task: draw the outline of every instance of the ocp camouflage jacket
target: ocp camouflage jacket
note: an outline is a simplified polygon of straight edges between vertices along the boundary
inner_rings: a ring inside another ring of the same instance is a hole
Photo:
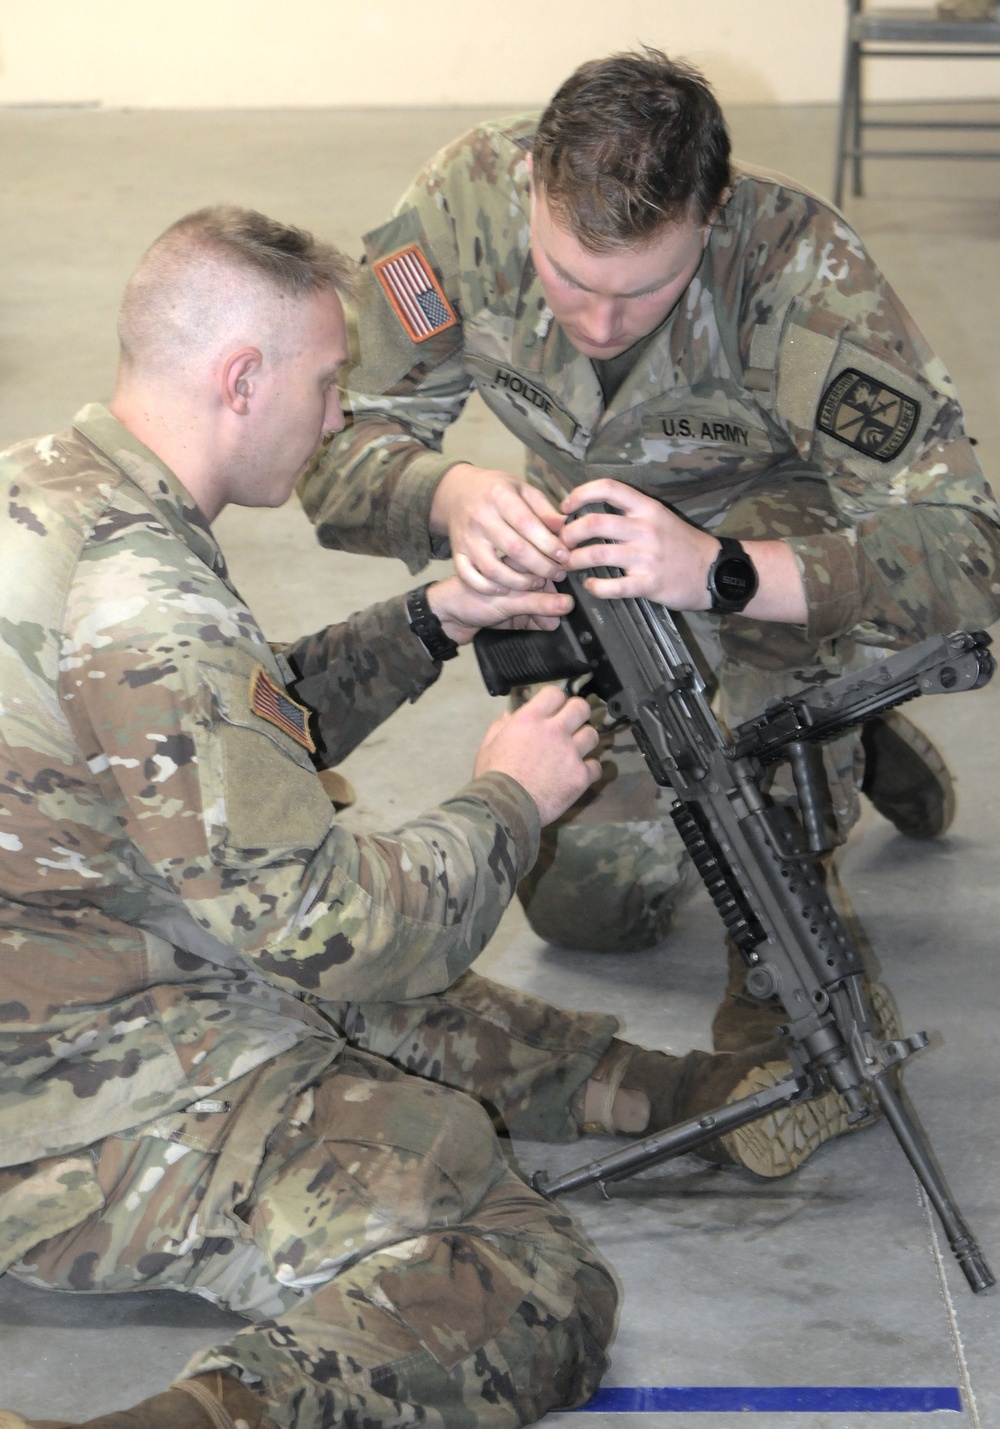
[[[191,1105],[298,1045],[297,1077],[330,1062],[342,1041],[321,1010],[328,1000],[394,1000],[443,989],[471,963],[489,937],[537,847],[537,811],[522,788],[503,774],[480,777],[436,809],[384,837],[355,837],[336,824],[313,760],[332,765],[405,700],[417,698],[438,672],[408,627],[403,600],[391,600],[274,654],[234,587],[210,530],[185,490],[160,461],[101,407],[90,406],[67,432],[13,448],[0,457],[5,516],[0,545],[0,1167],[60,1154]]]
[[[903,642],[937,631],[988,624],[1000,616],[1000,512],[966,435],[954,385],[842,215],[792,181],[741,167],[693,281],[607,407],[592,362],[576,351],[551,315],[530,256],[527,156],[537,119],[529,115],[473,130],[433,158],[404,197],[393,219],[366,237],[366,276],[358,317],[361,363],[348,378],[351,424],[325,450],[302,484],[303,501],[325,545],[402,557],[414,571],[449,547],[427,533],[435,485],[457,458],[441,455],[442,435],[474,390],[529,450],[529,474],[556,498],[591,477],[612,476],[663,500],[696,523],[711,526],[739,497],[793,468],[828,484],[841,526],[818,536],[791,538],[807,593],[810,636],[818,640],[846,633],[879,646]]]

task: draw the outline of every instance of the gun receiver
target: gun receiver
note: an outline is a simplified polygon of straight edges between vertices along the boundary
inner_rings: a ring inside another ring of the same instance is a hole
[[[703,680],[668,609],[642,598],[603,600],[590,595],[577,575],[568,575],[575,608],[555,632],[480,632],[474,643],[489,693],[506,694],[515,685],[560,679],[580,683],[604,698],[612,721],[629,724],[655,780],[677,796],[670,814],[747,968],[747,988],[757,998],[778,997],[784,1007],[791,1074],[773,1089],[732,1103],[556,1177],[537,1172],[532,1185],[548,1197],[591,1183],[622,1178],[661,1160],[682,1154],[764,1115],[773,1107],[811,1098],[832,1087],[844,1098],[852,1121],[864,1121],[881,1108],[941,1220],[953,1251],[974,1293],[992,1287],[995,1278],[943,1180],[923,1132],[909,1113],[890,1074],[903,1060],[928,1044],[926,1034],[880,1041],[864,989],[864,966],[847,928],[830,901],[814,855],[817,846],[785,808],[772,802],[763,788],[764,766],[790,756],[807,833],[816,819],[804,750],[877,713],[923,693],[979,689],[996,668],[985,632],[934,637],[853,674],[772,703],[727,738],[710,709]],[[595,567],[596,576],[619,575],[615,568]]]

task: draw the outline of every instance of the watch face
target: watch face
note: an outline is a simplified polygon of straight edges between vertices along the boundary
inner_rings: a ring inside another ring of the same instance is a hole
[[[756,572],[751,562],[746,558],[739,556],[730,556],[720,560],[714,569],[713,584],[718,597],[726,602],[741,603],[749,601],[755,592],[757,584]]]

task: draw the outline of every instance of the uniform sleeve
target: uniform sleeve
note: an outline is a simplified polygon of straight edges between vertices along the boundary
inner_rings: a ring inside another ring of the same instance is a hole
[[[505,775],[492,774],[470,782],[452,798],[389,834],[356,837],[337,825],[313,763],[304,713],[282,683],[280,667],[250,616],[181,543],[155,531],[129,531],[119,516],[82,565],[67,607],[60,699],[120,836],[120,857],[179,903],[201,928],[238,952],[261,976],[294,993],[329,1000],[395,1000],[443,989],[470,965],[491,935],[537,848],[538,812],[523,788]],[[345,645],[330,666],[345,674],[341,691],[346,712],[354,701],[349,671],[357,659]],[[363,682],[378,686],[379,641]],[[334,721],[336,702],[331,693],[327,718]]]
[[[415,701],[439,676],[441,666],[433,661],[410,629],[403,595],[356,613],[344,622],[282,647],[281,654],[292,672],[288,692],[311,711],[310,730],[316,746],[315,763],[324,768],[338,764],[403,703]]]
[[[938,631],[986,626],[1000,617],[1000,511],[965,430],[962,411],[948,373],[842,216],[810,196],[773,187],[765,210],[756,217],[756,242],[747,245],[742,279],[744,319],[742,360],[754,383],[766,386],[763,398],[803,459],[813,462],[829,484],[841,525],[821,535],[789,538],[803,577],[809,610],[808,631],[816,640],[846,634],[881,645],[902,644]]]
[[[352,323],[352,347],[360,358],[349,374],[344,399],[347,427],[327,444],[300,483],[299,495],[323,545],[356,552],[401,557],[414,573],[432,559],[450,556],[448,541],[429,535],[430,508],[437,484],[455,460],[442,455],[442,436],[463,410],[473,384],[463,365],[458,224],[466,198],[463,177],[480,158],[475,130],[435,157],[415,180],[390,221],[365,237],[365,256]]]

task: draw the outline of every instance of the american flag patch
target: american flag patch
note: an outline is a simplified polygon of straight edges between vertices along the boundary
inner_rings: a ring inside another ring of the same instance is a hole
[[[282,730],[310,752],[315,752],[315,746],[308,730],[309,711],[290,698],[287,693],[274,683],[261,665],[257,665],[251,678],[250,691],[250,707],[251,711]]]
[[[373,264],[373,269],[401,323],[412,341],[420,343],[456,324],[458,320],[420,247],[413,244]]]

